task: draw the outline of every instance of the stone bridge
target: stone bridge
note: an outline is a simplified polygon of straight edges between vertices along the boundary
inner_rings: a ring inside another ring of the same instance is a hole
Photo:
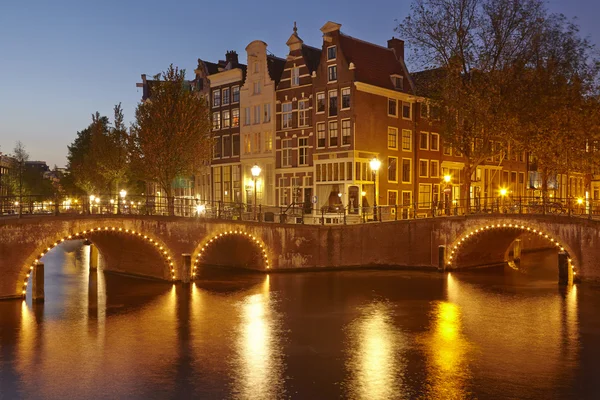
[[[519,215],[479,215],[421,219],[347,225],[310,225],[280,224],[176,217],[111,215],[71,216],[67,215],[0,219],[0,298],[23,297],[33,267],[45,254],[64,241],[82,239],[90,240],[98,248],[106,270],[171,281],[186,281],[193,278],[206,266],[230,266],[266,271],[363,267],[439,268],[456,269],[495,264],[507,261],[508,253],[514,240],[521,237],[535,238],[551,247],[567,252],[575,272],[583,280],[600,280],[600,222],[580,218],[523,214]]]

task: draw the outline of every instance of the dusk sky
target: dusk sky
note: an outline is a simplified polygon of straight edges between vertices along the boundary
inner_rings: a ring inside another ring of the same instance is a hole
[[[272,53],[282,57],[287,54],[286,40],[292,32],[293,21],[297,21],[299,34],[306,44],[321,47],[320,27],[329,20],[342,23],[342,32],[383,46],[394,33],[395,19],[402,20],[406,15],[410,4],[409,0],[366,0],[284,2],[280,1],[230,1],[226,2],[184,1],[173,3],[149,0],[145,1],[27,0],[1,0],[0,8],[0,152],[11,153],[17,140],[21,140],[29,151],[31,159],[47,161],[49,165],[65,166],[67,147],[74,139],[77,131],[85,128],[91,122],[91,114],[96,111],[112,117],[112,107],[121,101],[128,121],[133,120],[135,108],[141,97],[140,89],[135,87],[142,73],[152,75],[166,69],[170,63],[186,69],[188,78],[192,79],[197,57],[212,61],[224,58],[226,50],[236,50],[245,64],[245,46],[255,38],[267,42]],[[582,33],[596,43],[600,43],[600,2],[596,0],[554,0],[549,2],[549,10],[578,18]]]

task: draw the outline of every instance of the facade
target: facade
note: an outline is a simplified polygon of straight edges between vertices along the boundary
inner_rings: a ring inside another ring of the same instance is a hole
[[[314,191],[314,174],[313,155],[315,147],[314,116],[313,76],[315,76],[321,54],[319,49],[305,45],[297,33],[297,29],[294,24],[293,32],[286,43],[289,48],[280,82],[277,86],[276,97],[276,162],[275,184],[276,190],[276,205],[280,206],[299,205],[309,210]]]
[[[9,175],[13,165],[17,162],[15,159],[11,157],[6,155],[0,154],[0,196],[9,196],[9,189],[6,183],[6,181]]]
[[[240,90],[241,106],[241,152],[240,156],[243,182],[242,201],[247,204],[254,204],[254,178],[251,173],[251,169],[255,164],[261,168],[261,172],[256,179],[256,198],[257,204],[268,205],[275,205],[275,137],[276,125],[275,110],[276,98],[275,91],[281,77],[285,60],[267,54],[267,43],[258,40],[250,43],[246,48],[248,69],[244,83]]]
[[[227,51],[225,60],[219,61],[217,72],[208,76],[210,83],[210,107],[214,145],[211,163],[212,193],[212,200],[229,203],[242,201],[242,181],[240,155],[240,115],[241,109],[240,92],[246,73],[246,65],[238,63],[238,54],[234,51]]]

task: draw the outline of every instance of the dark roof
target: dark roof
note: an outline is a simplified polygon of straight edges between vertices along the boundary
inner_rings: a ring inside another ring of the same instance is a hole
[[[431,69],[415,72],[411,74],[415,88],[415,94],[419,96],[435,98],[435,94],[438,89],[438,85],[445,75],[445,71],[441,68],[435,68]]]
[[[274,81],[277,86],[281,78],[284,68],[286,60],[280,58],[273,55],[267,55],[267,65],[270,78]]]
[[[199,58],[199,62],[202,61],[206,67],[206,68],[208,75],[211,75],[218,72],[218,65],[219,64],[201,60]]]
[[[390,76],[394,74],[400,75],[404,77],[405,84],[404,91],[409,91],[410,79],[403,61],[397,58],[394,51],[391,49],[357,39],[340,32],[340,41],[341,49],[348,62],[352,62],[355,67],[355,76],[357,81],[381,87],[388,89],[395,90]]]
[[[322,51],[321,50],[308,45],[302,44],[302,48],[301,50],[307,66],[311,74],[318,68]]]

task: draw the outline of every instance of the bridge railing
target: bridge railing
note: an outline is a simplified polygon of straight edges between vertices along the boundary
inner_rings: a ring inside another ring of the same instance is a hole
[[[108,194],[101,194],[93,196],[69,195],[45,196],[36,195],[0,197],[0,216],[33,216],[70,214],[79,215],[107,215],[112,214],[135,215],[153,215],[268,222],[279,223],[314,224],[348,224],[426,218],[431,218],[483,214],[527,214],[558,215],[582,218],[600,218],[600,200],[576,198],[552,198],[505,196],[501,197],[473,198],[468,202],[462,199],[434,201],[395,205],[364,206],[360,207],[344,205],[342,203],[332,204],[318,209],[311,205],[302,203],[283,206],[270,206],[218,201],[203,201],[189,197],[178,197]]]

